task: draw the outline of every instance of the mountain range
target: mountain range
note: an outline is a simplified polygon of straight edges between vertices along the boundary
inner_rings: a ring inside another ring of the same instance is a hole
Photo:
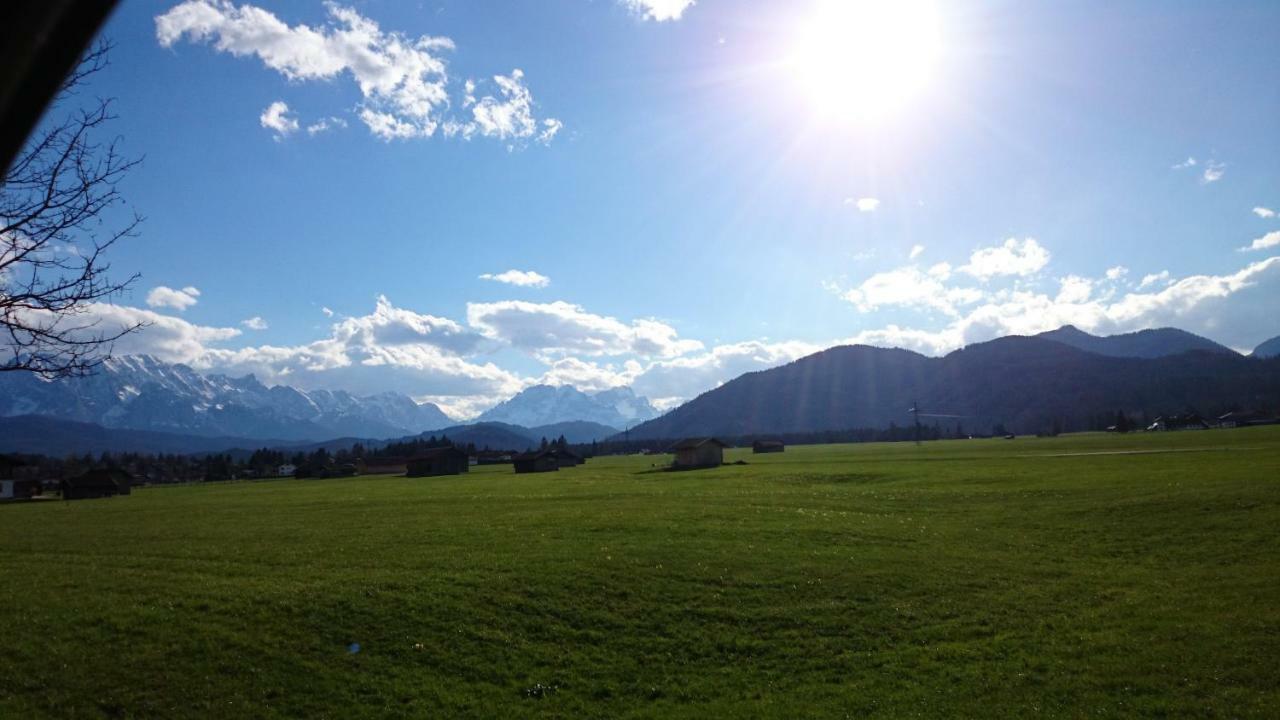
[[[834,347],[774,369],[748,373],[630,431],[631,439],[661,439],[703,435],[746,436],[910,425],[910,410],[917,401],[927,423],[987,430],[1000,423],[1013,432],[1038,432],[1053,428],[1084,429],[1091,418],[1120,411],[1149,416],[1195,410],[1208,414],[1234,409],[1275,409],[1280,407],[1280,358],[1248,358],[1220,346],[1208,347],[1181,330],[1157,330],[1108,342],[1072,328],[1036,337],[1007,337],[969,346],[936,359],[905,350],[858,346]],[[1107,352],[1080,350],[1081,343]]]
[[[146,354],[108,358],[97,373],[86,377],[47,381],[28,373],[0,373],[0,417],[37,414],[101,426],[105,428],[174,433],[211,437],[271,438],[288,441],[318,440],[346,435],[385,437],[405,435],[456,424],[434,404],[418,404],[407,396],[388,392],[362,398],[343,391],[316,390],[306,391],[283,385],[267,387],[250,374],[236,379],[216,374],[204,375],[185,365],[164,363]]]
[[[589,394],[570,386],[535,385],[524,390],[480,415],[476,422],[502,422],[530,428],[570,420],[585,421],[618,428],[624,428],[656,417],[658,413],[646,398],[638,396],[627,386]]]
[[[629,427],[632,440],[716,434],[733,436],[885,427],[911,423],[907,409],[918,400],[925,415],[954,416],[930,421],[987,429],[997,422],[1016,432],[1039,431],[1053,425],[1076,429],[1084,419],[1119,410],[1151,415],[1194,408],[1207,413],[1228,409],[1277,409],[1280,405],[1280,337],[1263,343],[1248,357],[1204,338],[1171,327],[1101,338],[1068,326],[1031,337],[1009,337],[976,344],[936,359],[905,350],[850,346],[832,348],[776,368],[740,376],[660,417],[649,402],[625,387],[591,394],[569,386],[534,385],[482,414],[474,424],[459,424],[436,407],[393,392],[364,397],[338,391],[267,387],[252,376],[204,375],[184,365],[164,363],[146,355],[111,358],[95,376],[47,382],[27,373],[0,373],[0,450],[57,453],[126,449],[159,452],[209,452],[236,447],[291,447],[358,440],[370,446],[392,439],[442,433],[459,442],[515,450],[563,435],[575,444],[605,439]]]

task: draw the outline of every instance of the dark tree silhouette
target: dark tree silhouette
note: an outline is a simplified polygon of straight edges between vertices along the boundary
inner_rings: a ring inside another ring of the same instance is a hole
[[[51,378],[89,374],[110,355],[114,342],[142,325],[101,328],[90,314],[93,304],[124,292],[139,276],[116,283],[106,276],[110,268],[103,255],[121,239],[134,236],[142,218],[131,212],[118,227],[108,228],[108,210],[123,203],[117,185],[142,159],[125,157],[118,151],[118,138],[103,143],[95,138],[113,118],[110,99],[97,98],[85,104],[78,101],[86,80],[106,67],[110,44],[102,42],[90,50],[64,82],[52,106],[56,119],[35,133],[0,181],[0,341],[0,371],[29,371]]]

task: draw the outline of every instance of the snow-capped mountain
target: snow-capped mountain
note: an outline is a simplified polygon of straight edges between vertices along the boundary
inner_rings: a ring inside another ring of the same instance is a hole
[[[404,395],[389,392],[361,398],[342,391],[317,390],[305,391],[287,386],[266,387],[252,375],[236,378],[215,374],[206,376],[182,364],[167,364],[147,355],[111,357],[94,376],[46,381],[27,373],[0,373],[0,416],[37,414],[116,428],[158,431],[209,436],[228,436],[290,440],[323,440],[341,436],[388,437],[419,433],[455,424],[435,404],[418,404]]]
[[[589,394],[570,386],[535,385],[526,389],[477,417],[477,422],[500,422],[529,427],[533,427],[571,421],[587,421],[621,429],[655,417],[659,414],[646,398],[635,395],[631,389],[625,387]]]

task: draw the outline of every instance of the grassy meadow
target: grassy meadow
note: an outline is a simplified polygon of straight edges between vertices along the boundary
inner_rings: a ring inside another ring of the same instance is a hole
[[[654,457],[599,458],[559,473],[517,476],[506,466],[478,468],[459,478],[290,480],[147,488],[121,499],[0,505],[0,718],[341,717],[1280,717],[1280,427],[1194,433],[795,447],[778,456],[729,451],[748,464],[681,473],[656,472]]]

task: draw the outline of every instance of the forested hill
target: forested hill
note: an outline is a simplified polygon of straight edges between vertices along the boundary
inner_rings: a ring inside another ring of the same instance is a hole
[[[1233,353],[1195,351],[1155,358],[1111,357],[1083,351],[1046,338],[1008,337],[970,346],[941,358],[930,358],[905,350],[855,346],[835,347],[770,370],[746,374],[683,405],[664,416],[631,429],[631,439],[716,435],[738,436],[773,433],[803,433],[846,428],[881,428],[912,423],[909,408],[918,401],[923,412],[957,417],[924,417],[924,422],[986,430],[1000,423],[1013,432],[1037,432],[1056,427],[1066,430],[1086,429],[1097,415],[1122,411],[1138,417],[1193,410],[1209,415],[1233,409],[1277,409],[1280,405],[1280,359],[1249,358]]]

